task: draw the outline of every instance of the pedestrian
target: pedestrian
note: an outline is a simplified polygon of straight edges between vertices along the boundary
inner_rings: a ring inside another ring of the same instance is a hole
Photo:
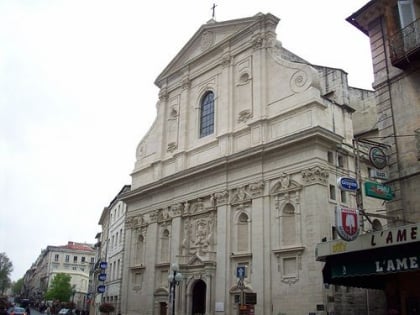
[[[26,311],[26,315],[30,315],[31,311],[30,313],[30,309],[29,305],[28,305],[25,310]]]

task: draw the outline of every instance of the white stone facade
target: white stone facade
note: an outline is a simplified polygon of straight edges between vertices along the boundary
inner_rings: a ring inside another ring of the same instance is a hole
[[[114,305],[116,314],[120,313],[122,278],[122,271],[124,262],[123,257],[125,245],[125,234],[126,204],[119,199],[121,195],[130,190],[130,185],[124,185],[108,206],[103,209],[99,222],[101,226],[101,232],[97,234],[98,243],[96,244],[97,250],[97,263],[92,270],[91,281],[92,302],[90,309],[90,313],[94,315],[100,313],[99,309],[100,303],[109,303]],[[105,286],[105,292],[101,293],[97,291],[99,286]],[[101,268],[101,263],[106,263],[106,269]],[[105,275],[105,280],[100,279],[100,274]]]
[[[116,313],[120,313],[121,293],[122,272],[123,262],[124,238],[125,228],[126,206],[117,196],[106,209],[109,211],[109,227],[108,238],[106,241],[106,247],[107,245],[105,260],[108,266],[106,271],[107,279],[104,283],[106,290],[102,297],[104,302],[112,303],[115,307]],[[121,190],[120,194],[130,190],[128,185]]]
[[[28,289],[28,293],[30,298],[36,301],[41,301],[44,295],[47,291],[55,275],[59,273],[67,274],[71,276],[71,284],[75,295],[70,299],[75,303],[75,307],[80,310],[87,309],[87,295],[89,287],[89,275],[91,267],[95,261],[95,251],[92,245],[83,243],[69,242],[67,245],[59,246],[49,246],[44,250],[41,253],[33,267],[27,272],[24,279],[25,285]]]
[[[351,148],[353,136],[351,98],[345,73],[340,70],[313,66],[284,49],[276,39],[275,29],[279,20],[271,14],[258,14],[253,17],[223,22],[212,21],[202,26],[156,80],[160,90],[156,121],[137,147],[137,158],[132,177],[132,189],[122,198],[127,204],[126,234],[121,309],[122,314],[167,314],[169,293],[168,274],[171,263],[178,262],[184,278],[176,289],[175,314],[238,314],[237,295],[241,292],[236,274],[237,267],[246,266],[247,274],[244,280],[245,292],[257,293],[256,314],[302,314],[317,313],[317,308],[334,311],[334,303],[329,301],[331,290],[323,287],[322,265],[315,260],[315,245],[323,238],[333,238],[334,206],[338,204],[355,207],[354,194],[340,194],[335,190],[338,176],[356,176]],[[208,91],[214,94],[214,131],[200,138],[201,101]]]

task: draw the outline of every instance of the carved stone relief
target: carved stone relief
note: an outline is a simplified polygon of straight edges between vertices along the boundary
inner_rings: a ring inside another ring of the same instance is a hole
[[[126,224],[127,228],[132,229],[136,229],[140,227],[147,226],[148,222],[147,224],[146,220],[145,220],[143,215],[137,215],[139,216],[128,217],[126,220]]]
[[[262,34],[258,33],[254,35],[253,35],[251,39],[251,42],[254,49],[256,50],[260,49],[264,47],[264,38]]]
[[[249,184],[248,189],[249,187],[249,191],[252,197],[257,197],[262,195],[263,193],[265,184],[264,183],[262,180],[258,181],[259,182]]]
[[[297,93],[305,91],[305,90],[311,86],[312,82],[311,77],[305,71],[299,70],[292,75],[292,76],[290,80],[290,86],[291,90]]]
[[[160,222],[167,221],[171,219],[169,212],[170,211],[166,208],[164,209],[159,209],[158,212],[158,216],[157,221]]]
[[[316,166],[302,171],[301,173],[303,182],[308,185],[311,184],[317,184],[317,183],[326,185],[328,181],[329,174],[327,170],[325,168],[318,166]]]
[[[191,86],[191,78],[190,80],[189,76],[184,76],[181,83],[182,89],[185,90],[189,89]]]
[[[249,120],[249,119],[253,117],[253,115],[251,111],[252,110],[247,109],[245,110],[241,110],[243,111],[239,112],[239,116],[237,120],[239,122],[245,122]]]
[[[231,190],[230,197],[230,202],[232,205],[244,203],[251,202],[252,198],[255,198],[262,195],[264,186],[264,182],[262,181],[258,181],[260,182],[253,183]]]
[[[211,211],[204,214],[193,216],[188,217],[184,218],[184,223],[182,247],[183,253],[185,255],[192,255],[196,254],[204,258],[210,251],[211,253],[214,249],[215,241],[214,234],[216,231],[215,224],[216,226],[216,216],[215,211]]]
[[[225,53],[222,57],[222,59],[221,64],[223,68],[227,68],[226,67],[230,66],[233,59],[231,55],[229,54],[231,53]]]
[[[201,36],[201,41],[200,43],[202,52],[203,51],[208,49],[213,45],[214,41],[214,33],[209,31],[205,31]]]
[[[179,99],[175,98],[171,101],[172,104],[168,110],[167,127],[166,137],[167,141],[167,151],[172,153],[173,151],[177,149],[178,132],[179,124],[179,109],[178,100]]]
[[[177,144],[174,142],[170,142],[169,144],[168,142],[167,151],[168,152],[172,153],[174,151],[178,148]]]
[[[155,223],[157,222],[159,210],[155,210],[149,213],[149,217],[150,223]]]
[[[270,193],[270,194],[274,195],[279,194],[287,194],[290,192],[298,191],[302,189],[302,185],[301,185],[297,182],[296,181],[291,179],[291,175],[283,172],[278,180],[274,181],[271,188]]]
[[[214,210],[216,205],[215,195],[213,194],[204,198],[199,198],[195,200],[189,202],[185,202],[183,210],[183,215],[191,215],[204,212],[211,210]]]
[[[214,193],[215,204],[218,205],[226,204],[228,202],[229,198],[229,192],[226,190],[223,191]]]
[[[183,208],[184,210],[184,205],[181,203],[176,203],[178,204],[171,205],[170,208],[170,213],[171,217],[175,217],[183,215],[182,214]]]

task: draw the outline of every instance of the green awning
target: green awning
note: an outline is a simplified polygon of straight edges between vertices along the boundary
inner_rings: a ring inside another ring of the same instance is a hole
[[[359,287],[380,289],[384,288],[386,282],[396,274],[408,272],[420,272],[420,242],[397,245],[381,248],[365,250],[338,255],[330,256],[326,259],[326,263],[323,270],[324,282],[330,284]]]

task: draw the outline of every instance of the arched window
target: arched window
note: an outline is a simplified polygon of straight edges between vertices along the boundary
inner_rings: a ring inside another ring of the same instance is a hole
[[[249,251],[249,219],[247,214],[245,213],[241,213],[238,219],[237,234],[237,250],[240,252],[245,252]]]
[[[282,227],[282,233],[283,245],[293,245],[295,244],[297,240],[296,235],[296,222],[295,209],[293,205],[289,203],[287,204],[286,204],[283,210]]]
[[[160,251],[161,249],[161,262],[168,262],[169,260],[169,238],[170,234],[168,230],[166,229],[162,232],[161,239],[161,246]]]
[[[201,101],[200,108],[200,137],[204,137],[213,133],[214,131],[214,96],[213,92],[207,92],[203,97]]]
[[[143,263],[144,247],[144,237],[141,235],[139,235],[137,239],[136,249],[135,258],[135,264],[138,265],[142,264]]]

